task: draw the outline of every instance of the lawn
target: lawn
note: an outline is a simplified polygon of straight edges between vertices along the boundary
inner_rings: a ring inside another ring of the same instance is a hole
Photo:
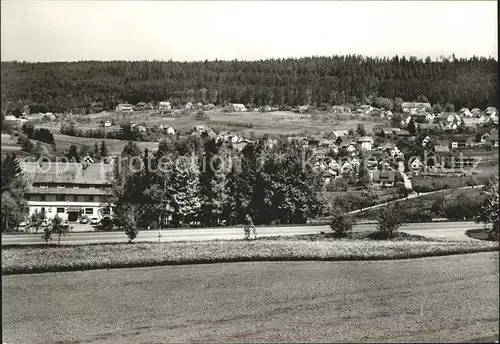
[[[67,150],[74,143],[77,147],[80,146],[86,145],[93,148],[96,142],[100,145],[101,141],[104,140],[108,148],[109,154],[120,154],[125,146],[128,142],[123,140],[111,139],[100,139],[77,137],[70,136],[66,135],[54,134],[54,138],[57,150]],[[158,147],[158,142],[135,142],[142,151],[146,148],[150,150],[156,150]]]
[[[331,238],[317,241],[300,238],[296,240],[275,239],[261,240],[241,240],[190,242],[115,244],[78,245],[72,246],[37,245],[31,246],[2,246],[2,274],[12,274],[96,269],[164,265],[192,264],[226,262],[257,261],[329,260],[333,261],[348,260],[375,260],[400,259],[499,250],[496,243],[481,241],[471,241],[391,240],[360,240],[352,239],[338,240]]]

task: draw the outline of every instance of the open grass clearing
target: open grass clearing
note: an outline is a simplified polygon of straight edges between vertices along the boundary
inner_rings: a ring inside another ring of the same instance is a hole
[[[89,138],[77,137],[65,135],[55,134],[54,138],[57,149],[67,150],[73,144],[77,146],[81,146],[85,145],[89,146],[93,148],[96,142],[100,145],[101,141],[105,141],[110,154],[120,154],[125,146],[129,142],[124,140],[110,139],[101,139]],[[158,142],[140,142],[136,141],[136,143],[141,150],[148,148],[150,151],[158,149]]]
[[[217,110],[205,111],[213,126],[236,133],[248,134],[253,131],[256,135],[269,134],[313,134],[323,132],[330,132],[336,129],[355,129],[359,123],[363,123],[366,130],[371,130],[375,125],[380,124],[380,119],[363,115],[344,114],[340,115],[335,114],[325,115],[332,117],[331,121],[325,122],[314,118],[310,115],[284,111],[268,112],[264,113],[258,112],[242,112],[228,113]],[[195,118],[196,111],[191,111],[189,115],[182,115],[175,117],[169,117],[165,115],[160,115],[158,111],[142,111],[124,114],[109,112],[87,115],[91,119],[91,123],[77,123],[74,128],[85,130],[99,128],[99,121],[109,118],[118,123],[127,117],[132,123],[143,122],[150,127],[157,124],[170,125],[178,131],[184,132],[190,130],[194,125],[206,123]],[[61,127],[59,122],[38,124],[36,128],[47,128],[51,130],[57,130]],[[116,130],[120,127],[116,125],[109,128],[100,128],[108,130]]]
[[[77,245],[73,246],[36,245],[28,246],[2,246],[2,275],[15,274],[81,270],[149,266],[252,261],[287,261],[310,260],[336,261],[357,260],[378,260],[401,259],[499,250],[497,243],[482,241],[460,242],[456,241],[408,240],[358,240],[354,239],[308,240],[299,237],[294,240],[282,240],[278,238],[262,240],[241,240],[155,243]]]

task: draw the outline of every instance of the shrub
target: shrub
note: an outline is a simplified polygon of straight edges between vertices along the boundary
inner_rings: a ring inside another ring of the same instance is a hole
[[[348,185],[348,181],[346,178],[340,177],[330,182],[326,187],[327,191],[333,192],[346,191],[347,191]]]
[[[431,206],[431,213],[436,216],[439,217],[444,216],[446,207],[446,201],[443,195],[441,194],[435,198]]]
[[[407,214],[406,218],[408,222],[431,222],[433,218],[432,213],[428,210],[422,210],[424,211],[417,210],[417,211]]]
[[[330,224],[331,229],[337,234],[342,236],[351,231],[354,223],[354,221],[351,216],[347,214],[337,207],[332,213],[332,216]]]
[[[403,206],[398,203],[393,203],[381,208],[376,214],[377,226],[377,231],[381,234],[383,238],[392,238],[399,228],[405,225],[405,221],[407,220],[407,216],[403,207]]]
[[[444,207],[444,215],[447,219],[454,220],[472,220],[477,215],[478,211],[479,203],[477,199],[469,196],[467,193],[460,193],[456,199],[449,203]]]

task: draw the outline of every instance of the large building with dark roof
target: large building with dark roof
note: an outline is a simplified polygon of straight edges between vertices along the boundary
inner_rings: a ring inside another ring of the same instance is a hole
[[[30,216],[36,210],[40,211],[44,210],[48,219],[53,218],[56,214],[71,222],[78,221],[84,215],[101,218],[105,214],[109,214],[110,208],[106,198],[110,191],[113,164],[81,164],[77,163],[51,162],[40,163],[23,162],[22,167],[29,186],[25,196],[29,206]]]

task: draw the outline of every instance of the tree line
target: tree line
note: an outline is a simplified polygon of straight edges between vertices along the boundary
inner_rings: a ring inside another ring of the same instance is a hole
[[[29,105],[32,112],[57,112],[72,111],[89,112],[113,109],[118,103],[125,102],[135,104],[141,101],[157,101],[170,100],[174,106],[190,102],[212,103],[223,106],[230,102],[257,105],[285,105],[294,106],[308,104],[318,106],[368,103],[379,97],[390,99],[394,101],[428,101],[434,104],[452,104],[455,108],[498,106],[497,61],[492,58],[474,57],[467,59],[451,57],[432,61],[429,57],[424,60],[413,57],[373,58],[356,55],[343,56],[272,59],[256,61],[210,61],[188,62],[162,61],[94,61],[37,63],[19,62],[1,62],[2,110],[7,113],[20,114],[22,105]]]
[[[303,148],[299,142],[290,142],[283,140],[273,147],[268,146],[265,139],[261,139],[249,144],[239,154],[230,148],[231,143],[219,142],[212,139],[193,136],[182,138],[173,136],[160,141],[158,152],[151,155],[147,149],[142,153],[134,142],[129,142],[114,166],[113,191],[110,201],[116,205],[115,210],[119,224],[133,228],[145,228],[152,224],[166,224],[169,218],[169,225],[175,227],[197,222],[200,226],[213,226],[242,223],[246,215],[250,215],[256,224],[279,224],[304,223],[323,214],[327,206],[323,179],[318,173],[314,172],[311,164],[302,165],[301,156],[308,160],[312,155],[312,150]],[[193,155],[199,159],[192,159]]]

